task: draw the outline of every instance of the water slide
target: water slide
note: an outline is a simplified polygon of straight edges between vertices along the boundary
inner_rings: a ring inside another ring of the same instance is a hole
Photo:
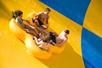
[[[0,68],[102,68],[102,27],[102,9],[101,0],[0,0]],[[12,12],[14,10],[18,9],[23,11],[24,13],[23,18],[26,18],[29,13],[34,12],[39,12],[45,9],[46,7],[50,7],[51,9],[50,17],[49,22],[49,27],[54,31],[57,33],[61,33],[60,32],[65,29],[69,29],[70,30],[70,34],[68,36],[68,40],[65,44],[65,48],[63,52],[57,55],[52,55],[49,59],[45,60],[42,60],[30,55],[26,52],[26,48],[24,43],[20,40],[10,31],[9,26],[9,22],[11,18]]]

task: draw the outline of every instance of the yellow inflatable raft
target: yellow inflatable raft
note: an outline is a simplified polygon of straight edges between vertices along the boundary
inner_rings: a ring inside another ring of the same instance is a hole
[[[56,46],[51,46],[50,50],[51,50],[52,53],[57,54],[61,54],[59,53],[63,52],[65,46],[60,47]]]
[[[36,45],[34,39],[33,41],[33,36],[32,36],[29,34],[26,35],[25,43],[28,53],[32,54],[33,56],[38,58],[41,59],[47,59],[51,57],[51,51],[46,51],[42,50]]]
[[[26,36],[26,32],[18,26],[16,21],[14,21],[16,20],[12,18],[9,24],[10,29],[20,40],[24,41]]]
[[[52,53],[59,54],[64,50],[64,46],[60,47],[55,46],[51,46],[48,52],[40,49],[35,43],[35,42],[32,38],[34,37],[31,35],[26,33],[23,29],[18,26],[16,21],[14,20],[16,19],[11,19],[10,23],[9,24],[10,29],[20,40],[24,41],[25,45],[27,49],[27,51],[28,53],[33,55],[35,57],[41,59],[47,59],[51,57]],[[34,12],[32,13],[29,15],[28,15],[27,19],[31,21],[32,17],[34,17],[35,13]]]
[[[31,35],[26,33],[25,31],[18,26],[16,21],[14,20],[16,19],[11,19],[10,23],[9,24],[10,29],[17,37],[18,38],[23,41],[24,41],[27,49],[27,51],[30,51],[28,52],[34,55],[34,56],[40,59],[47,59],[51,56],[51,52],[44,51],[39,48],[35,43],[34,40],[33,40]]]

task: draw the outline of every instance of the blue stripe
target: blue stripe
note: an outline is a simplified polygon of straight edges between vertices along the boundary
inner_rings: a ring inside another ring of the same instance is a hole
[[[84,28],[83,27],[82,34],[82,52],[85,65],[86,68],[102,68],[102,64],[101,66],[102,62],[102,38],[97,36],[97,35],[94,34],[90,32]]]
[[[87,9],[90,2],[90,0],[39,0],[42,2],[54,9],[62,14],[67,17],[81,25],[83,24],[85,14]]]

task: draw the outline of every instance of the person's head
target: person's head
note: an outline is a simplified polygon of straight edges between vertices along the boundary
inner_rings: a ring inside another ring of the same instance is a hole
[[[11,17],[15,18],[20,17],[18,18],[22,18],[23,12],[19,10],[14,11],[12,14],[14,15]]]
[[[63,31],[67,34],[69,34],[71,32],[68,30]]]
[[[51,8],[45,8],[44,13],[45,11],[48,15],[51,10],[49,9]]]
[[[55,33],[53,32],[49,32],[50,36],[55,36]]]
[[[50,40],[55,43],[56,43],[56,36],[54,32],[50,32],[49,35],[49,40]]]

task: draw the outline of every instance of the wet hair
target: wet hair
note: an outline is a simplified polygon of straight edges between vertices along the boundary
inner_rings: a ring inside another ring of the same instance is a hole
[[[69,30],[65,30],[65,33],[68,34],[69,34],[70,31]]]
[[[54,32],[50,32],[49,35],[49,40],[50,40],[55,43],[56,43],[56,36]]]
[[[12,18],[17,18],[17,17],[22,15],[24,13],[22,11],[18,10],[14,11],[12,13]]]
[[[51,11],[50,8],[46,8],[45,11],[49,11],[50,12]]]

